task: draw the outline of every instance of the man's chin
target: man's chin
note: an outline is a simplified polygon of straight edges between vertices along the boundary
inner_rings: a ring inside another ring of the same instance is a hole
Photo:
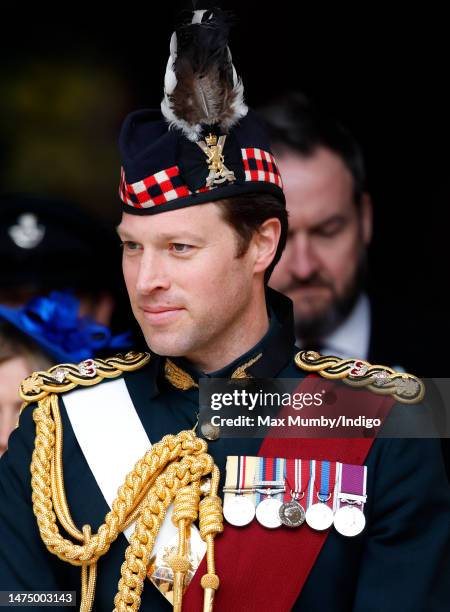
[[[312,324],[316,321],[326,318],[332,308],[330,299],[318,299],[314,300],[307,300],[300,304],[294,304],[295,318],[302,321],[309,322]]]
[[[147,344],[151,351],[157,355],[177,357],[180,356],[184,356],[189,349],[189,347],[186,342],[184,337],[182,340],[178,334],[174,337],[167,334],[165,337],[161,334],[147,334],[146,332],[145,336]]]

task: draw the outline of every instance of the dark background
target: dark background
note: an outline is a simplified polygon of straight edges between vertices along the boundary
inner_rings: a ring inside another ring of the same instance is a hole
[[[411,343],[411,350],[427,351],[427,359],[444,364],[448,328],[447,267],[449,178],[448,165],[449,120],[448,59],[443,11],[422,5],[396,13],[378,4],[331,10],[320,5],[314,10],[300,3],[222,2],[223,8],[232,8],[237,18],[230,42],[234,63],[243,80],[248,104],[253,108],[290,89],[301,89],[347,124],[364,147],[375,214],[375,236],[370,255],[371,285],[395,310],[399,305],[414,334],[400,340]],[[2,43],[0,97],[0,190],[5,191],[33,191],[71,198],[109,222],[118,222],[120,208],[117,193],[120,163],[115,145],[124,114],[139,107],[157,106],[161,98],[170,36],[179,10],[186,2],[153,3],[144,13],[136,4],[120,5],[112,12],[96,19],[88,14],[79,25],[70,8],[59,7],[59,21],[40,19],[24,22]]]

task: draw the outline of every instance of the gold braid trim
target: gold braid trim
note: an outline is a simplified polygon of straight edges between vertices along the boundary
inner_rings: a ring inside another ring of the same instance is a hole
[[[343,359],[333,356],[322,356],[314,351],[301,351],[296,354],[294,361],[298,367],[309,372],[317,372],[323,377],[329,379],[340,379],[346,384],[353,387],[364,387],[378,394],[393,396],[399,403],[412,404],[420,402],[425,394],[425,387],[423,382],[417,377],[410,374],[400,373],[386,366],[378,365],[372,365],[366,361],[358,359]]]
[[[208,575],[214,574],[213,537],[223,530],[221,501],[218,496],[219,472],[207,450],[206,442],[196,437],[194,431],[183,431],[176,435],[167,435],[150,449],[126,477],[103,523],[96,534],[92,534],[90,525],[84,525],[80,531],[74,523],[67,504],[62,466],[62,428],[57,395],[47,393],[32,413],[37,429],[31,465],[32,503],[41,537],[48,550],[62,560],[82,568],[82,589],[81,612],[90,612],[95,597],[96,563],[123,530],[137,518],[136,527],[126,551],[114,604],[114,612],[139,611],[140,599],[153,545],[169,504],[175,499],[177,512],[173,519],[179,522],[179,529],[185,529],[188,520],[196,520],[192,505],[185,510],[183,504],[194,491],[194,506],[198,505],[200,479],[212,473],[210,494],[200,503],[200,533],[207,543]],[[211,586],[213,580],[208,579],[204,585],[206,602],[212,603]],[[57,517],[66,531],[79,543],[74,543],[61,535],[57,523]],[[186,571],[187,567],[180,559],[176,569],[180,572]],[[178,590],[177,594],[180,611],[182,591]],[[177,505],[178,493],[183,495]]]
[[[26,404],[44,399],[50,393],[61,393],[69,391],[78,386],[92,386],[101,382],[105,379],[113,379],[128,371],[134,371],[146,365],[150,359],[150,353],[128,352],[125,356],[119,355],[106,359],[89,359],[77,365],[73,364],[61,364],[53,366],[47,371],[41,371],[35,372],[23,380],[19,388],[19,395]]]

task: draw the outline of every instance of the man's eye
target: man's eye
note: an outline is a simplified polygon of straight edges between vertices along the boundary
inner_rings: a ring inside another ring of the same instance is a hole
[[[317,229],[316,234],[321,237],[327,238],[331,238],[335,236],[340,233],[344,226],[344,224],[340,222],[335,222],[337,223],[330,224]]]
[[[332,229],[325,229],[317,232],[317,236],[325,238],[331,238],[335,236],[338,232],[338,230]]]
[[[138,250],[139,246],[138,243],[137,243],[130,241],[123,241],[122,243],[121,241],[121,246],[124,250],[129,251],[133,251]]]
[[[184,254],[182,253],[187,253],[193,248],[191,245],[180,243],[172,243],[170,246],[171,250],[177,253]]]

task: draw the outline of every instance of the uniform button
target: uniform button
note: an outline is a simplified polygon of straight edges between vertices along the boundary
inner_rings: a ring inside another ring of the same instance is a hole
[[[201,431],[204,437],[207,439],[212,441],[217,440],[220,436],[220,427],[218,426],[212,425],[211,422],[207,421],[208,422],[204,422],[201,426]]]

